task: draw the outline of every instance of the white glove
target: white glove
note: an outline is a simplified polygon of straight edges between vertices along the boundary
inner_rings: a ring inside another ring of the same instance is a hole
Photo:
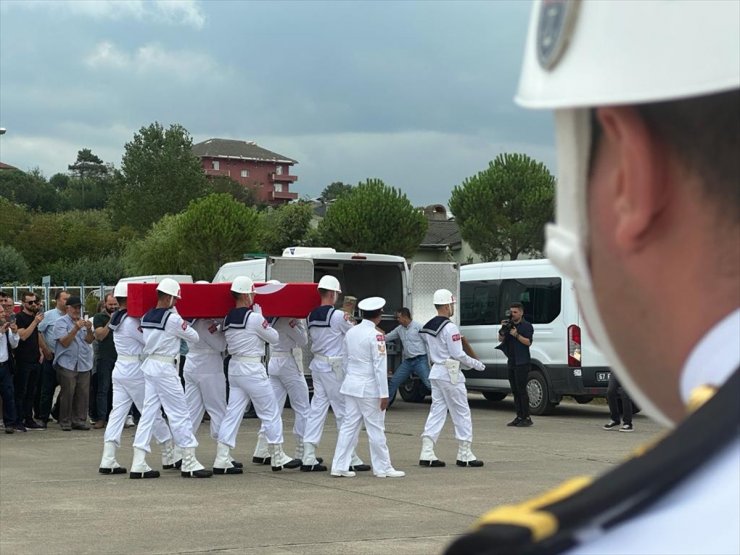
[[[476,361],[477,363],[475,370],[479,371],[483,371],[485,370],[485,366],[482,362],[478,361]]]

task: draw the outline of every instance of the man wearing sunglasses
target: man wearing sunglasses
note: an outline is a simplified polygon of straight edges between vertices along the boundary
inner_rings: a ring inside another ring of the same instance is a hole
[[[38,296],[30,291],[22,294],[22,310],[18,313],[16,321],[18,328],[19,344],[15,351],[16,366],[14,380],[15,398],[17,417],[15,427],[16,431],[37,430],[44,428],[33,419],[32,409],[34,392],[41,368],[41,354],[40,347],[45,345],[43,339],[39,333],[38,326],[45,316],[40,310],[40,301]]]

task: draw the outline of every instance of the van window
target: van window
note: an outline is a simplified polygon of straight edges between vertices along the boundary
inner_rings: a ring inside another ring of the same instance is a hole
[[[471,281],[461,282],[460,287],[460,321],[461,325],[489,325],[498,324],[502,318],[499,315],[499,299],[500,281],[496,280],[490,281],[485,281]]]
[[[461,325],[496,325],[505,318],[505,314],[512,302],[521,302],[524,306],[525,319],[534,324],[546,324],[556,319],[561,311],[561,297],[562,279],[555,277],[539,278],[469,281],[461,282],[460,315]]]
[[[501,282],[499,315],[502,320],[505,316],[505,312],[512,302],[521,302],[524,307],[524,318],[534,324],[545,324],[550,323],[557,318],[561,311],[561,296],[562,280],[556,276],[546,278],[506,279]]]

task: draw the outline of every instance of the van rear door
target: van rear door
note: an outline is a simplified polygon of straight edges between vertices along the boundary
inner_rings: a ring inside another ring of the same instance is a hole
[[[266,278],[277,280],[283,283],[310,283],[314,282],[314,263],[312,259],[306,258],[296,258],[270,257],[267,266]]]
[[[460,290],[460,276],[458,264],[443,262],[417,262],[411,266],[411,293],[409,303],[413,319],[417,321],[423,325],[437,314],[433,301],[433,293],[439,289],[447,289],[452,292],[455,298],[459,300]],[[459,306],[457,306],[452,320],[459,326]]]

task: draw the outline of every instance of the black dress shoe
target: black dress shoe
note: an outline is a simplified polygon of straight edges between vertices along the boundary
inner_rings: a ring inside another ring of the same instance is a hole
[[[92,428],[86,424],[74,424],[70,427],[74,430],[88,431]]]
[[[456,465],[462,467],[480,467],[484,466],[484,462],[476,459],[477,460],[469,461],[462,461],[458,460],[456,461]]]
[[[200,470],[192,471],[181,471],[181,477],[186,478],[209,478],[213,475],[212,471],[205,469]]]
[[[179,469],[181,467],[182,463],[182,459],[181,459],[171,464],[163,464],[162,467],[165,470]]]
[[[270,465],[271,463],[271,457],[259,457],[255,456],[251,459],[254,464],[265,465]]]
[[[320,472],[327,471],[327,467],[321,464],[309,465],[303,465],[303,463],[300,467],[300,471],[305,472]]]
[[[440,460],[419,460],[419,464],[420,466],[431,467],[445,467],[446,463]]]
[[[5,427],[5,433],[7,434],[11,434],[15,433],[15,429],[12,427]]]
[[[516,424],[516,427],[528,427],[533,425],[532,419],[528,417],[524,419],[521,419],[519,423]]]
[[[127,469],[123,467],[108,468],[104,467],[100,467],[99,469],[99,473],[104,474],[123,474],[127,472]]]
[[[151,470],[144,472],[129,472],[129,479],[141,479],[160,478],[160,473],[156,470]]]
[[[521,418],[517,416],[515,419],[508,423],[507,422],[507,426],[514,427],[518,425],[522,420]]]
[[[243,468],[239,467],[235,467],[223,468],[213,467],[213,475],[234,475],[243,473]]]
[[[236,461],[232,460],[231,462],[234,468],[242,469],[243,467],[243,463]]]
[[[366,464],[359,464],[361,465],[356,465],[352,466],[352,464],[349,468],[350,471],[361,472],[365,471],[369,471],[371,470],[371,466]]]

